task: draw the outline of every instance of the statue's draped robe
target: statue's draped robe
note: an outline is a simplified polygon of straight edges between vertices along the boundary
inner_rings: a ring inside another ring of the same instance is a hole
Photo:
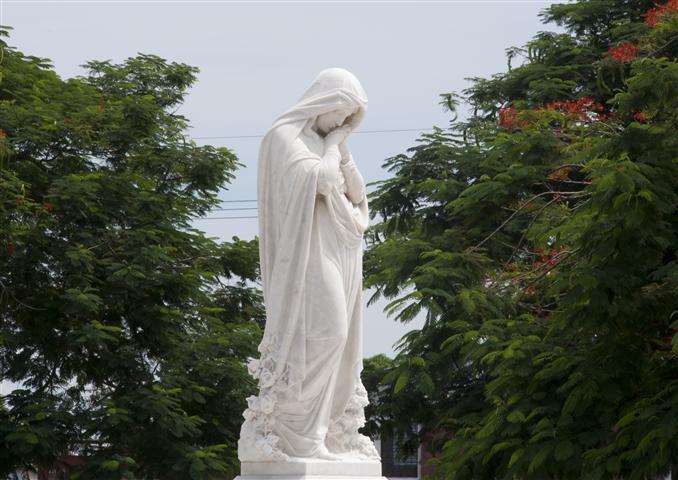
[[[365,194],[356,205],[348,199],[344,181],[332,183],[322,159],[322,145],[305,142],[303,132],[317,116],[344,107],[358,111],[347,120],[355,128],[364,115],[367,99],[362,87],[350,73],[339,69],[330,69],[322,72],[296,105],[277,120],[262,141],[258,169],[258,205],[261,270],[267,319],[263,340],[259,347],[261,358],[250,363],[250,371],[259,381],[259,395],[249,398],[239,442],[239,456],[242,461],[286,460],[290,457],[314,457],[323,444],[333,452],[361,458],[379,458],[367,438],[356,432],[364,422],[363,409],[368,397],[360,380],[362,365],[362,235],[369,221]]]

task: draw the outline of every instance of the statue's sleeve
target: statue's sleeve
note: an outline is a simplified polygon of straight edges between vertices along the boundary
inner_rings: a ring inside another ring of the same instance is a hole
[[[329,195],[333,187],[339,186],[340,179],[339,174],[341,155],[338,146],[334,145],[327,150],[321,160],[318,181],[317,192],[325,196]]]
[[[347,191],[345,191],[350,201],[354,204],[359,204],[362,200],[365,194],[365,187],[363,178],[356,165],[353,160],[352,154],[350,155],[348,161],[344,163],[341,163],[341,170],[345,178]]]
[[[345,176],[347,172],[351,175],[352,186],[351,187],[352,193],[348,196],[355,204],[360,203],[364,193],[364,186],[362,178],[354,163],[346,169],[341,165],[341,154],[337,145],[330,147],[322,157],[310,151],[303,142],[298,137],[292,145],[290,165],[293,165],[297,175],[301,172],[317,169],[317,176],[316,193],[326,196],[330,195],[333,189],[340,187],[342,179],[342,172]],[[294,182],[286,181],[287,186]]]

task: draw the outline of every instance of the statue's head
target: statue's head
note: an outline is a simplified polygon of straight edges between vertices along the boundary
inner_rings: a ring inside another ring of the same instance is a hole
[[[314,106],[308,109],[309,113],[313,111],[315,119],[315,128],[322,133],[326,133],[349,122],[354,129],[364,116],[367,106],[367,96],[362,86],[356,77],[350,72],[341,68],[329,68],[321,71],[303,95],[298,105]]]
[[[319,132],[324,134],[339,126],[349,124],[352,130],[358,126],[364,117],[367,106],[367,96],[358,79],[350,72],[341,68],[328,68],[320,72],[306,91],[293,107],[278,118],[271,129],[287,124],[295,124],[301,128],[310,123]]]
[[[320,133],[325,134],[336,128],[340,127],[346,123],[349,118],[357,113],[360,109],[357,105],[353,108],[347,107],[341,107],[329,112],[321,114],[316,118],[315,125],[316,128]]]

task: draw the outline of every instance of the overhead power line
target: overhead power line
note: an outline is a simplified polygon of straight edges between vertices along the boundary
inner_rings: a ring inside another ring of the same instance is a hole
[[[257,207],[243,207],[239,208],[219,208],[213,209],[210,211],[230,211],[249,210],[257,210]]]
[[[203,220],[232,219],[251,219],[258,218],[258,216],[228,216],[224,217],[211,217],[197,218],[193,220]]]
[[[420,128],[418,129],[394,129],[374,130],[370,130],[356,131],[351,133],[360,134],[388,133],[411,132],[415,132],[430,131],[434,128]],[[212,136],[192,137],[193,139],[198,140],[221,139],[232,139],[255,138],[263,138],[265,135],[233,135],[229,136]]]
[[[420,128],[418,129],[394,129],[372,130],[357,131],[352,133],[361,134],[386,133],[411,132],[415,132],[430,131],[434,128]],[[214,136],[192,137],[197,140],[220,139],[258,138],[263,138],[264,135],[235,135],[231,136]],[[257,216],[223,216],[221,217],[208,217],[198,218],[194,220],[214,220],[237,219],[254,219],[259,217]],[[241,207],[237,208],[216,208],[210,210],[212,211],[233,211],[256,210],[258,209],[255,207]],[[240,199],[236,200],[220,200],[221,203],[246,203],[257,202],[257,199]]]

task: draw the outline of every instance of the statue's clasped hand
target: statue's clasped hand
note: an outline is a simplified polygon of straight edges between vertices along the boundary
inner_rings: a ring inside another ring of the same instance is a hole
[[[336,145],[340,145],[345,142],[346,139],[351,132],[351,127],[348,125],[344,125],[333,130],[327,135],[326,140],[326,147],[328,147]]]
[[[326,138],[326,148],[328,148],[337,145],[341,156],[340,161],[341,164],[346,164],[350,158],[350,154],[347,143],[347,138],[350,134],[352,130],[351,126],[347,125],[343,125],[331,131]]]

